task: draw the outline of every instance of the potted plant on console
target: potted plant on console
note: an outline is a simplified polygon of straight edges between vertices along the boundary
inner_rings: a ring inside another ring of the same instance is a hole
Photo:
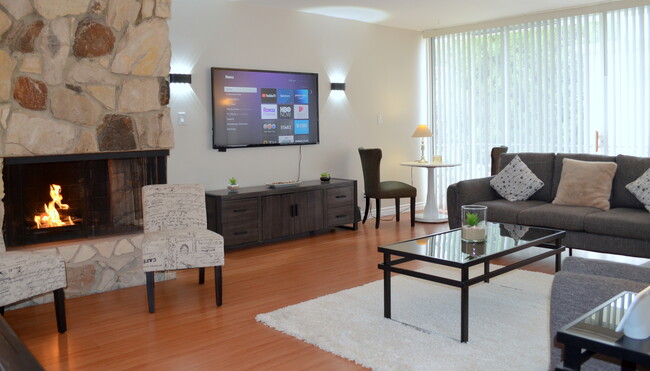
[[[330,181],[331,177],[329,172],[324,172],[320,174],[320,180],[325,182]]]
[[[238,186],[236,178],[232,177],[229,179],[229,183],[227,187],[228,189],[228,190],[233,192],[238,190],[239,188],[239,184]]]

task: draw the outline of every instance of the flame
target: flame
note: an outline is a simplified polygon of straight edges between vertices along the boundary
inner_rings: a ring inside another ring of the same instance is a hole
[[[61,186],[56,184],[50,184],[50,196],[52,200],[48,204],[44,204],[44,213],[39,214],[34,216],[34,220],[38,229],[73,225],[75,224],[70,216],[67,217],[67,221],[62,221],[59,212],[57,211],[57,207],[62,210],[69,210],[69,205],[62,203],[63,198],[61,194]]]

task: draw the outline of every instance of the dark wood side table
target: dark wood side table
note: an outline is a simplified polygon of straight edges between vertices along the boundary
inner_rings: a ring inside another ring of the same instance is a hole
[[[632,292],[622,292],[558,331],[557,340],[565,345],[564,354],[564,362],[556,367],[556,371],[561,370],[580,370],[582,364],[595,354],[601,354],[622,360],[621,370],[635,370],[637,365],[650,366],[650,338],[639,340],[628,338],[620,332],[615,332],[616,327],[631,304],[636,294]]]

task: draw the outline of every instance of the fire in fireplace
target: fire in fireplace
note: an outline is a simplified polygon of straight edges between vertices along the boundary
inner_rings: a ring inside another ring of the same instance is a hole
[[[76,224],[71,215],[61,215],[57,209],[64,210],[69,210],[70,208],[68,204],[62,203],[63,198],[61,186],[56,184],[50,184],[50,190],[49,194],[51,199],[49,203],[44,204],[44,212],[35,215],[34,220],[36,229],[47,228],[53,228],[74,225]],[[79,222],[78,218],[74,218]]]
[[[3,231],[7,247],[29,245],[39,243],[114,234],[131,233],[142,229],[141,190],[143,185],[166,183],[166,150],[151,151],[5,158],[3,172],[5,191],[5,215]]]

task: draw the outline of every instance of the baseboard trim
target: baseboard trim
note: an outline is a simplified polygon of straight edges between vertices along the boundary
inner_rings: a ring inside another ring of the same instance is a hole
[[[390,206],[385,206],[380,209],[380,214],[382,218],[386,216],[395,216],[395,205]],[[400,205],[401,213],[404,213],[408,212],[410,207],[408,203],[402,202]],[[425,206],[425,202],[416,202],[416,212],[422,212]],[[374,218],[376,213],[375,212],[374,201],[373,203],[371,199],[371,207],[369,213],[368,218]],[[361,207],[362,217],[365,210],[365,205]]]

